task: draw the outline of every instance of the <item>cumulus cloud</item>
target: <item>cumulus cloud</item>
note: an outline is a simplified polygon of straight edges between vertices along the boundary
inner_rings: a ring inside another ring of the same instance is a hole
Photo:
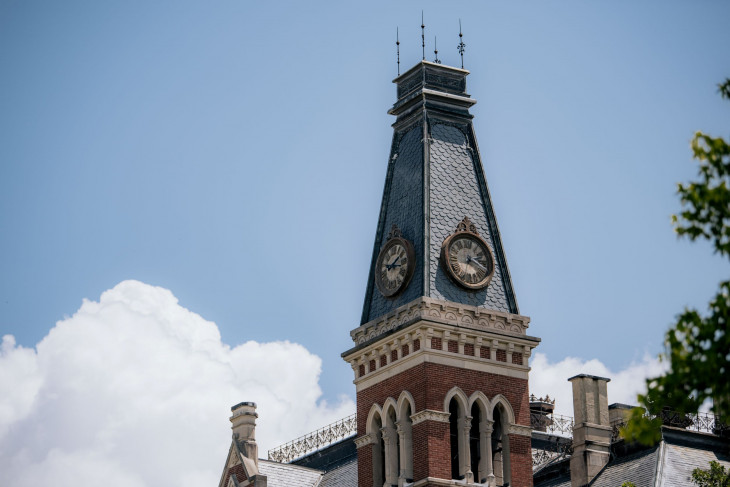
[[[531,360],[530,385],[530,393],[542,397],[548,395],[556,400],[555,413],[573,417],[572,404],[572,385],[566,379],[582,373],[610,378],[608,385],[608,404],[619,403],[636,405],[636,398],[638,393],[645,392],[645,378],[654,377],[666,371],[666,364],[659,362],[657,358],[646,355],[639,361],[628,364],[626,368],[614,372],[597,359],[588,360],[572,357],[568,357],[558,362],[550,362],[547,356],[541,353],[535,353]]]
[[[244,400],[258,402],[260,418],[256,428],[260,452],[347,415],[355,409],[352,401],[344,397],[332,405],[322,400],[318,382],[322,361],[299,345],[288,342],[259,343],[251,341],[232,348],[222,342],[217,326],[181,306],[169,290],[134,281],[125,281],[102,294],[98,302],[86,300],[72,317],[59,322],[34,349],[18,346],[11,335],[4,336],[0,348],[0,485],[27,486],[49,484],[60,486],[103,484],[117,486],[215,485],[219,478],[230,441],[229,406]]]

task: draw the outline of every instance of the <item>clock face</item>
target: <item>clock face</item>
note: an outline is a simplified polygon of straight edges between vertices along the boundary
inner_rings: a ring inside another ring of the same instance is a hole
[[[445,240],[442,249],[442,260],[445,268],[450,277],[458,284],[469,289],[478,290],[487,286],[494,273],[494,262],[492,253],[485,241],[477,235],[467,232],[460,232],[452,235]]]
[[[413,248],[409,241],[402,238],[393,238],[386,243],[381,250],[376,262],[375,275],[376,285],[382,294],[387,297],[393,297],[405,288],[408,284],[413,274],[415,262]]]

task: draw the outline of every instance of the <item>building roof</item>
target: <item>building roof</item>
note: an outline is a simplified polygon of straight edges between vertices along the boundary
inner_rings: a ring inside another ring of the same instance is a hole
[[[322,471],[291,464],[280,463],[261,459],[259,459],[259,472],[267,477],[267,487],[318,487],[322,479],[323,475]]]
[[[589,485],[593,487],[620,487],[623,482],[630,481],[638,487],[670,487],[692,485],[691,474],[695,468],[708,469],[710,461],[716,461],[730,469],[729,441],[714,435],[670,427],[663,427],[661,443],[650,448],[628,445],[622,440],[613,444],[611,460]],[[571,486],[569,458],[536,473],[534,487],[567,487]]]
[[[321,482],[318,487],[357,487],[358,483],[357,472],[357,457],[347,463],[325,473]]]

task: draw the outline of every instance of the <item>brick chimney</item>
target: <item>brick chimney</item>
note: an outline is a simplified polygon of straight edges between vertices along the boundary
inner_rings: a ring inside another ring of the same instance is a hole
[[[571,487],[582,487],[587,485],[601,470],[609,462],[611,435],[612,430],[609,420],[609,414],[607,398],[607,383],[611,379],[582,374],[567,379],[572,383],[574,414],[573,443],[573,453],[570,461]]]

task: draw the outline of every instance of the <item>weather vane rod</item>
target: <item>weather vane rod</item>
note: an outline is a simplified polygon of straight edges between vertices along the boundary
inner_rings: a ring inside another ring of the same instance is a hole
[[[398,77],[400,74],[400,68],[399,49],[399,44],[400,46],[399,37],[399,31],[397,26],[397,39],[396,43],[397,49],[397,67]]]
[[[434,48],[435,46],[434,52],[435,56],[434,63],[439,64],[441,64],[441,62],[438,58],[437,39],[437,38],[435,35],[434,42]]]
[[[423,10],[422,13],[422,22],[421,26],[422,32],[422,60],[425,60],[425,27],[423,15]]]
[[[463,57],[466,45],[463,41],[463,37],[461,24],[461,20],[459,18],[459,24],[460,28],[459,35],[459,39],[460,41],[457,47],[461,57],[461,67],[463,70],[464,66],[464,62]]]

